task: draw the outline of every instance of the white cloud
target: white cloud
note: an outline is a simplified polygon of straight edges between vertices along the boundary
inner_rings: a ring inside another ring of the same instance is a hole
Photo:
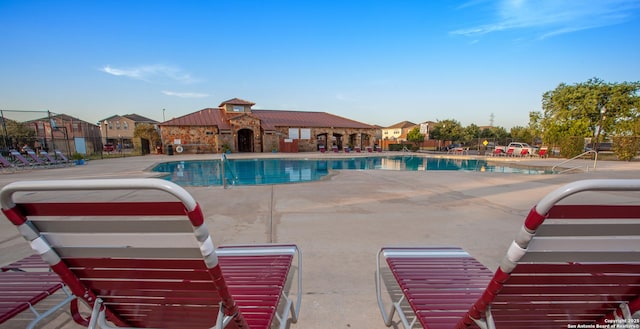
[[[188,73],[187,73],[178,68],[164,65],[157,65],[143,66],[131,68],[115,68],[108,65],[100,70],[104,72],[116,76],[122,76],[138,80],[147,81],[147,82],[168,80],[175,81],[182,83],[192,83],[198,81]]]
[[[207,94],[202,93],[184,92],[183,92],[163,91],[162,92],[162,93],[169,96],[173,96],[183,98],[204,98],[210,96]]]
[[[533,29],[541,39],[557,35],[624,23],[631,19],[636,14],[640,4],[637,0],[594,0],[590,1],[574,0],[499,0],[492,2],[487,2],[494,14],[489,23],[456,30],[449,33],[456,35],[461,35],[473,37],[501,31],[521,29]],[[481,1],[472,2],[474,7],[486,4]],[[458,9],[464,9],[470,6],[465,6]]]

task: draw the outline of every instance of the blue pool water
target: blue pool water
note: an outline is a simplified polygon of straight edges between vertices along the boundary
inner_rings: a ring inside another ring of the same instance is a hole
[[[529,168],[511,167],[507,165],[499,165],[482,160],[474,159],[465,160],[441,158],[430,158],[418,156],[396,156],[392,157],[360,157],[340,159],[229,159],[224,162],[224,174],[227,185],[253,185],[290,183],[316,181],[329,174],[331,170],[388,170],[427,171],[444,170],[494,172],[530,174],[548,174],[552,172],[543,168]],[[163,163],[154,167],[151,171],[166,173],[165,179],[169,180],[183,186],[200,186],[223,185],[221,160],[190,160]]]

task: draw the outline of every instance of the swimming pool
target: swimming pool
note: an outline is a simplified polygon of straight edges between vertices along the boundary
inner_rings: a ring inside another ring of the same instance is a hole
[[[223,162],[219,160],[192,160],[161,163],[154,167],[151,171],[166,173],[165,179],[183,186],[202,186],[223,185],[223,172],[222,163],[224,163],[224,178],[229,185],[255,185],[306,182],[319,180],[328,175],[331,170],[393,170],[416,171],[436,171],[441,170],[494,172],[528,174],[549,174],[553,172],[548,169],[516,167],[505,164],[498,164],[479,159],[467,159],[435,158],[419,156],[391,156],[389,157],[364,157],[321,159],[230,159]]]

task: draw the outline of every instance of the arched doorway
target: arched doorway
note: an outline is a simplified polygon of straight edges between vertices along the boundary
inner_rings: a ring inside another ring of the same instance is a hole
[[[240,129],[237,134],[237,138],[238,152],[253,152],[253,131],[249,129]]]

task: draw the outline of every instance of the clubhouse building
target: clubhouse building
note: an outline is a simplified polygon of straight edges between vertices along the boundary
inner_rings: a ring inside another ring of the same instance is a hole
[[[217,108],[206,108],[159,124],[162,140],[165,148],[171,147],[177,153],[218,153],[227,151],[236,152],[305,152],[316,151],[322,148],[330,150],[336,146],[338,150],[359,148],[363,150],[377,144],[380,138],[380,131],[378,127],[323,112],[291,111],[252,109],[255,103],[236,98],[222,102]]]

